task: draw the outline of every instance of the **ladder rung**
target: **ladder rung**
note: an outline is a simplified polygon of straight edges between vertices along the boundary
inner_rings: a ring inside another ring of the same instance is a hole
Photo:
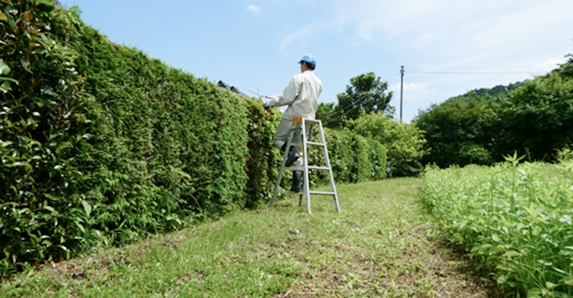
[[[325,145],[324,143],[312,142],[306,142],[307,145],[321,146],[325,146]]]
[[[329,192],[315,191],[311,191],[308,193],[312,194],[325,195],[335,195],[335,193],[333,192]]]
[[[278,191],[278,193],[283,194],[302,194],[302,191],[298,192],[290,191]]]
[[[286,167],[286,165],[284,169],[290,170],[293,171],[304,171],[304,168],[301,166],[296,166]]]
[[[286,167],[283,169],[294,171],[304,171],[304,168],[301,166],[292,166],[290,167]],[[328,167],[310,166],[308,166],[308,169],[311,170],[330,170],[330,168]]]
[[[308,166],[308,169],[319,170],[330,170],[330,168],[328,167],[311,166],[310,166]]]

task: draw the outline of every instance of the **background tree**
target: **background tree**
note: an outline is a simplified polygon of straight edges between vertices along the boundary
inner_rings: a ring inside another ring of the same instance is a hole
[[[388,87],[387,82],[381,82],[380,77],[378,77],[372,72],[367,73],[351,78],[351,84],[346,86],[346,92],[338,94],[337,96],[339,104],[337,108],[346,119],[357,119],[361,114],[361,109],[363,109],[367,114],[371,112],[381,112],[392,116],[394,109],[389,103],[392,97],[392,92],[387,92]]]
[[[497,119],[494,129],[496,135],[493,141],[493,156],[498,158],[503,155],[511,154],[516,151],[518,155],[527,156],[527,160],[532,160],[554,161],[559,150],[573,144],[573,79],[554,73],[546,77],[540,77],[528,82],[510,94],[500,105],[496,112]]]
[[[317,110],[316,115],[316,119],[322,120],[322,125],[329,128],[333,129],[337,129],[341,127],[343,123],[342,119],[339,115],[340,111],[337,110],[337,106],[333,103],[320,103]]]
[[[416,124],[418,128],[424,131],[426,140],[425,149],[429,151],[424,157],[423,163],[435,163],[442,168],[455,164],[462,166],[472,163],[477,164],[492,164],[491,147],[492,131],[491,126],[494,115],[493,106],[496,100],[488,95],[480,96],[473,91],[462,96],[451,99],[439,105],[432,105],[429,109],[420,112],[416,119]]]
[[[421,111],[416,120],[416,126],[426,132],[427,143],[425,149],[430,151],[424,158],[423,163],[435,163],[444,168],[453,164],[462,166],[470,163],[487,164],[504,160],[504,156],[516,153],[520,156],[526,156],[528,161],[555,161],[559,159],[557,155],[559,151],[570,147],[573,143],[573,56],[567,55],[569,61],[544,76],[506,86],[497,86],[491,89],[481,88],[448,100],[439,105],[434,105],[425,111]]]

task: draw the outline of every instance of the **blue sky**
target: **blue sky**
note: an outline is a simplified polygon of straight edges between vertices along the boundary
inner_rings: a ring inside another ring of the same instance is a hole
[[[281,93],[293,75],[301,71],[297,63],[304,54],[311,53],[317,58],[316,74],[322,80],[324,89],[318,101],[337,103],[336,94],[344,92],[352,77],[372,71],[389,85],[394,94],[391,104],[396,107],[395,119],[399,118],[400,84],[400,66],[404,65],[403,121],[408,122],[418,115],[419,110],[474,89],[508,84],[542,75],[566,61],[565,55],[573,53],[573,0],[357,0],[215,0],[211,1],[85,0],[59,0],[65,7],[80,6],[82,20],[109,37],[111,41],[140,49],[144,53],[169,65],[213,82],[221,80],[246,92],[259,88],[263,94],[274,95]]]

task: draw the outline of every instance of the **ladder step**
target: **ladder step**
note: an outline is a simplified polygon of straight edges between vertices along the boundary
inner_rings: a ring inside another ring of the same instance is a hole
[[[313,142],[306,142],[307,145],[322,146],[327,146],[323,143]]]
[[[286,170],[297,171],[304,171],[304,170],[303,166],[293,166],[289,167],[285,167],[284,169]]]
[[[284,194],[302,194],[302,191],[298,192],[290,191],[280,191],[277,193]]]
[[[301,166],[293,166],[289,167],[286,167],[284,168],[292,171],[304,171],[304,168]],[[328,167],[310,166],[308,166],[308,169],[311,170],[330,170],[330,168]]]
[[[330,192],[314,191],[309,191],[310,194],[325,195],[335,195],[335,193],[334,192]],[[284,191],[278,191],[278,193],[283,194],[301,194],[304,192]]]
[[[315,191],[311,191],[308,193],[312,194],[325,195],[334,195],[337,193],[333,192],[329,192]]]
[[[330,168],[328,167],[311,166],[310,166],[308,166],[308,169],[319,170],[330,170]]]

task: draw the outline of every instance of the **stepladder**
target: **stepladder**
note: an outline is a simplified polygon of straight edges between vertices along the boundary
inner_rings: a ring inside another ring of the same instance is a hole
[[[276,181],[270,206],[274,204],[278,194],[293,193],[292,191],[280,191],[281,181],[286,170],[299,171],[303,171],[302,187],[299,198],[299,206],[302,205],[303,197],[306,204],[306,210],[310,215],[311,211],[311,195],[325,195],[333,197],[336,212],[340,212],[340,208],[332,168],[330,162],[326,141],[321,121],[299,117],[293,120],[286,146],[287,150],[284,152],[278,176]],[[330,191],[319,191],[310,189],[311,184],[309,179],[311,176],[309,171],[326,171],[330,185]],[[301,161],[289,167],[285,166],[288,158],[289,149],[292,145],[300,149],[300,159]],[[316,165],[309,165],[311,152],[317,152],[319,153],[314,155],[313,162],[321,163]],[[320,155],[323,158],[315,158]],[[319,139],[314,141],[315,136]],[[319,148],[313,151],[312,148]]]

